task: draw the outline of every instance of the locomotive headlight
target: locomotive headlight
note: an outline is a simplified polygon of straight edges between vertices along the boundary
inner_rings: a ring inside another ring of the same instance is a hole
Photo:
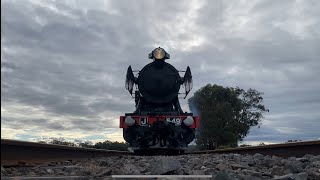
[[[125,123],[127,126],[131,126],[135,124],[135,120],[130,116],[127,116],[125,119]]]
[[[156,60],[160,60],[164,58],[166,54],[164,50],[165,49],[160,48],[156,48],[153,52],[153,56]]]
[[[187,116],[187,118],[182,122],[187,126],[191,126],[194,122],[194,120],[191,116]]]

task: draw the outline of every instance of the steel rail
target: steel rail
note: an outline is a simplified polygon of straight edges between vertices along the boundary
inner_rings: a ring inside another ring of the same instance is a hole
[[[75,147],[62,145],[47,144],[31,142],[19,141],[17,140],[1,139],[1,166],[11,166],[20,164],[28,166],[30,164],[48,162],[59,162],[69,160],[80,160],[101,157],[127,155],[132,154],[128,151],[123,151],[107,150],[88,148]]]
[[[84,148],[61,145],[46,144],[40,143],[28,142],[13,140],[1,139],[1,166],[11,166],[20,164],[26,166],[31,165],[35,163],[52,162],[59,162],[67,160],[73,161],[100,157],[116,156],[127,155],[132,155],[132,153],[125,151],[106,150],[89,148]],[[291,143],[277,144],[245,147],[211,150],[191,152],[184,154],[224,154],[228,153],[247,154],[252,154],[259,153],[263,155],[275,155],[281,157],[301,157],[307,154],[316,155],[320,155],[320,140],[316,141],[292,142]]]
[[[265,145],[255,146],[232,148],[223,149],[209,150],[190,152],[186,153],[187,154],[218,154],[227,153],[248,154],[252,154],[259,153],[263,155],[273,155],[281,157],[302,157],[307,154],[316,155],[320,155],[320,140],[319,140],[314,141],[292,142],[288,143],[278,144]]]

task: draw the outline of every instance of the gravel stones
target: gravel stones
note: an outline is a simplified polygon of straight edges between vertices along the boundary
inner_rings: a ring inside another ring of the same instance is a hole
[[[125,174],[132,175],[139,175],[140,173],[140,171],[137,166],[136,166],[132,164],[125,164],[123,167],[123,172],[124,170]]]
[[[282,176],[280,176],[273,179],[276,180],[294,180],[292,179],[297,180],[307,180],[307,176],[309,176],[305,173],[300,173],[298,174],[289,174]]]
[[[98,158],[97,163],[101,166],[105,166],[112,165],[114,163],[113,159],[104,157],[103,157],[99,159]]]
[[[181,165],[179,161],[172,157],[160,157],[160,159],[159,159],[153,164],[153,168],[152,169],[151,174],[161,174],[159,175],[166,174],[173,174],[175,170],[176,171],[181,170]]]
[[[24,176],[34,177],[37,176],[47,176],[51,177],[56,176],[83,176],[95,179],[112,175],[150,175],[154,174],[159,175],[212,175],[214,179],[239,180],[279,179],[277,180],[295,179],[302,180],[306,179],[315,180],[320,180],[320,155],[317,156],[309,155],[299,158],[294,157],[284,158],[273,156],[264,156],[260,154],[249,155],[231,154],[212,154],[192,155],[171,156],[130,156],[108,157],[93,159],[87,161],[75,162],[71,161],[57,162],[51,162],[41,165],[28,166],[6,167],[1,168],[1,177]]]
[[[53,174],[55,172],[53,170],[49,168],[50,169],[45,170],[50,174]]]
[[[239,169],[246,169],[247,167],[239,164],[233,163],[229,165],[233,168],[232,169],[236,170]]]
[[[284,168],[282,167],[280,167],[276,165],[272,167],[271,170],[271,174],[280,176],[281,175],[283,174],[284,170]]]
[[[215,180],[239,180],[239,178],[237,178],[233,175],[235,174],[224,172],[226,171],[221,171],[220,173],[219,171],[215,177]]]
[[[256,160],[260,160],[264,158],[265,157],[261,154],[257,153],[253,155],[253,158]]]
[[[230,169],[230,165],[227,163],[219,163],[216,167],[217,170],[222,171],[229,169]]]

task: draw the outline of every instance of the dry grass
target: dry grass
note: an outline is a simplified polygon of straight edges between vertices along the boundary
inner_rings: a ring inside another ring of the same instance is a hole
[[[81,164],[77,164],[85,169],[82,169],[86,172],[95,173],[101,172],[105,167],[100,166],[100,163],[99,162],[91,161],[85,161],[83,162],[79,163]]]

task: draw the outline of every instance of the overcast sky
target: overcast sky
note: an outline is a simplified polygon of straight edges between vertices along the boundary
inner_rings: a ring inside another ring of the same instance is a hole
[[[134,111],[134,101],[124,87],[125,73],[130,64],[134,70],[138,70],[151,61],[146,57],[155,47],[162,46],[172,57],[167,61],[181,71],[190,65],[194,80],[194,87],[189,97],[199,88],[209,83],[232,87],[238,86],[245,89],[252,88],[264,93],[264,104],[270,111],[262,121],[261,129],[253,128],[243,143],[251,144],[263,142],[269,143],[284,142],[288,140],[314,140],[320,138],[320,1],[316,0],[249,1],[241,0],[157,1],[153,0],[137,1],[67,0],[63,1],[47,0],[2,0],[1,8],[1,137],[6,138],[32,141],[39,138],[62,137],[68,140],[98,141],[111,140],[123,141],[122,130],[118,128],[120,115]],[[180,100],[184,110],[188,112],[187,100]]]

